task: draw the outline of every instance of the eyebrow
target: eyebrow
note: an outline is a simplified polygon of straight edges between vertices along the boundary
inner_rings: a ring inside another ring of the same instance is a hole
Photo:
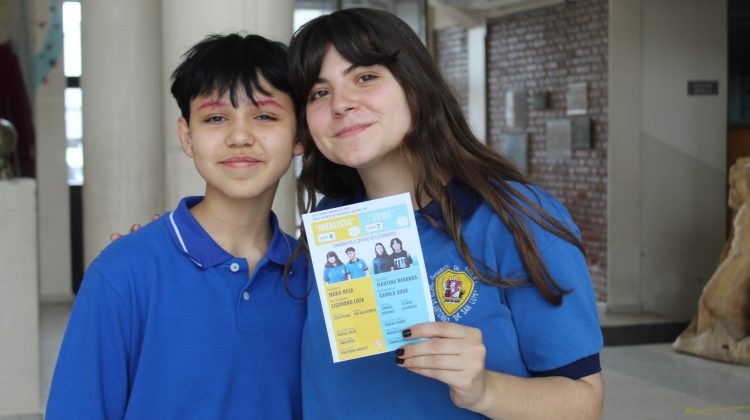
[[[357,68],[361,66],[360,65],[354,64],[352,64],[342,72],[342,76],[346,76]],[[323,83],[328,81],[327,79],[319,77],[315,82],[316,83]]]
[[[213,101],[207,101],[200,105],[198,109],[200,110],[206,108],[223,106],[224,102],[219,100],[215,100]]]
[[[265,106],[275,106],[284,109],[282,105],[274,99],[269,98],[267,99],[261,99],[256,101],[258,107]],[[220,107],[225,105],[225,102],[220,100],[215,100],[211,101],[207,101],[201,104],[198,109],[200,110],[206,108]]]
[[[260,99],[256,101],[258,107],[265,106],[275,106],[284,109],[284,108],[280,103],[273,99],[269,98],[265,99]]]
[[[356,64],[353,64],[343,71],[342,74],[343,75],[347,75],[353,71],[360,66]]]

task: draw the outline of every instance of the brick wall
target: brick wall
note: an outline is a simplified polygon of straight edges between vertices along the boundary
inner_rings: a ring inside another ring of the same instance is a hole
[[[453,90],[458,100],[465,114],[468,108],[468,59],[467,32],[464,28],[456,26],[435,32],[434,43],[435,41],[435,58],[444,78]]]
[[[509,131],[505,124],[505,92],[514,89],[526,90],[527,105],[528,161],[530,178],[563,202],[581,230],[597,300],[606,301],[606,273],[607,251],[606,245],[607,159],[607,0],[576,0],[560,6],[549,7],[490,20],[487,29],[487,79],[488,137],[489,143],[499,143],[502,133]],[[568,158],[547,157],[546,120],[566,117],[566,97],[569,83],[588,82],[588,115],[591,119],[592,148],[588,150],[574,150]],[[444,75],[457,92],[466,110],[467,75],[466,63],[466,31],[459,28],[450,28],[436,33],[436,58]],[[550,92],[549,109],[536,111],[531,107],[535,92]]]

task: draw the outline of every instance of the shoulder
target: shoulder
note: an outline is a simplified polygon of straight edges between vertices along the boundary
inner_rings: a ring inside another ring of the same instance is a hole
[[[145,255],[152,255],[153,251],[171,245],[172,240],[169,235],[165,224],[164,217],[159,219],[144,226],[138,230],[122,237],[112,242],[105,248],[101,252],[95,261],[99,265],[111,264],[116,265],[123,263],[129,263],[140,258]]]
[[[167,259],[172,259],[178,254],[165,224],[164,217],[148,224],[137,231],[129,234],[112,242],[96,257],[87,270],[87,278],[91,274],[98,273],[108,281],[113,287],[118,288],[129,278],[138,278],[151,269],[160,261]]]
[[[521,183],[508,180],[501,188],[511,195],[512,207],[518,217],[518,221],[525,225],[529,234],[537,241],[537,245],[541,247],[559,237],[548,229],[553,221],[560,224],[580,240],[580,232],[567,209],[559,200],[537,185]],[[511,235],[510,229],[501,219],[487,202],[483,201],[476,212],[474,212],[472,231],[476,234],[478,230],[487,234]]]
[[[537,206],[549,216],[562,223],[568,228],[578,234],[578,229],[571,217],[569,212],[562,203],[548,192],[536,185],[511,181],[506,184],[511,188],[520,196],[526,199]],[[519,205],[532,213],[538,214],[540,213],[526,203],[519,201]]]

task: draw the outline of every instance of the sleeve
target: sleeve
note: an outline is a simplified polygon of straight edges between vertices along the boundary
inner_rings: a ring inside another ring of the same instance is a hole
[[[412,266],[413,264],[413,260],[411,255],[407,252],[407,256],[406,259],[409,266]]]
[[[63,340],[51,385],[46,414],[48,420],[80,418],[120,419],[124,417],[128,395],[128,364],[130,328],[130,311],[124,301],[101,272],[92,265],[87,272],[76,299]]]
[[[326,283],[330,282],[330,278],[329,273],[330,270],[327,268],[324,269],[323,279]]]
[[[593,288],[584,257],[580,250],[572,244],[556,237],[542,251],[542,257],[556,282],[569,293],[564,295],[561,305],[557,306],[546,301],[540,291],[534,286],[530,284],[514,288],[505,288],[505,297],[511,310],[514,324],[517,332],[521,353],[527,368],[534,376],[550,376],[550,371],[565,372],[564,376],[575,379],[599,372],[598,354],[603,343]]]

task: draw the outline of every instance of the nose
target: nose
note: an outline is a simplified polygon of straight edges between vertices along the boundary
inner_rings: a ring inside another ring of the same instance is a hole
[[[335,92],[331,93],[332,97],[332,111],[334,115],[341,116],[345,115],[349,112],[357,107],[357,102],[355,96],[350,92],[346,89],[339,89]]]
[[[235,121],[227,134],[225,141],[228,146],[252,146],[255,142],[255,138],[253,133],[249,124],[243,121]]]

